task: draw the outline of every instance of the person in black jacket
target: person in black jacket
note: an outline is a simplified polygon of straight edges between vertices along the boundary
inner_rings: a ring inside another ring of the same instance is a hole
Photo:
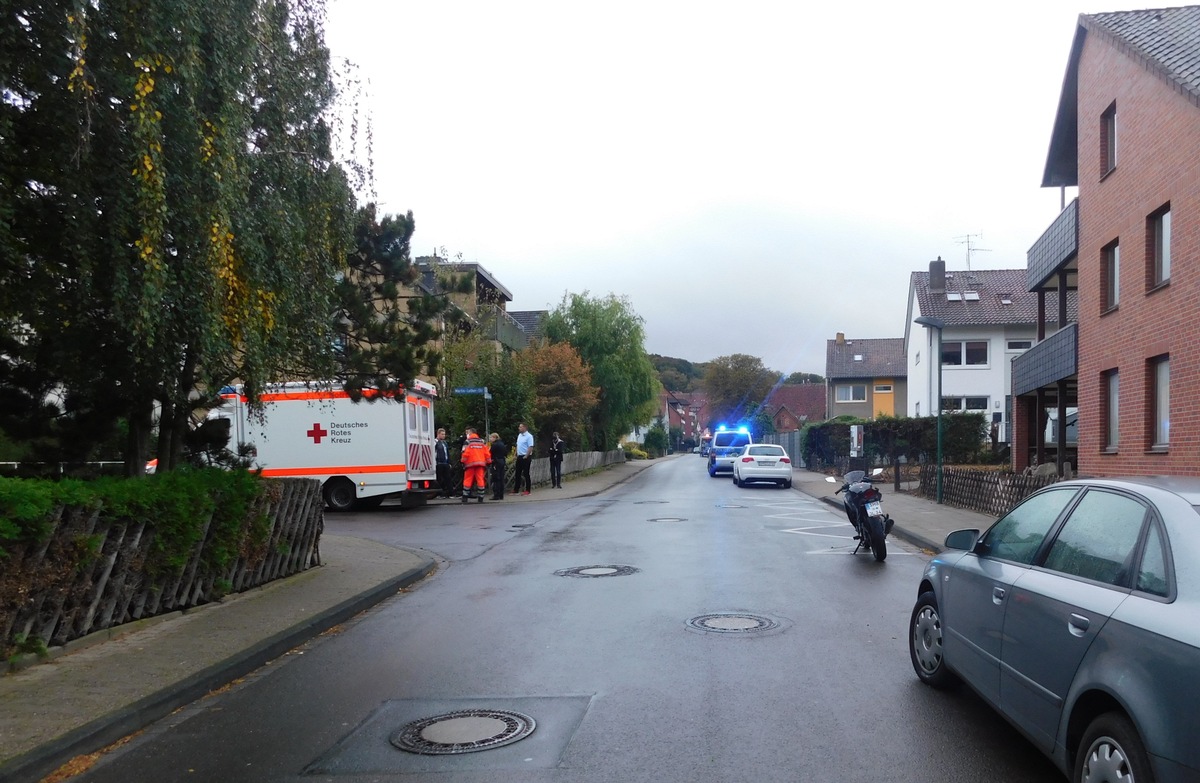
[[[504,496],[505,482],[506,458],[508,454],[509,448],[500,437],[498,433],[492,432],[489,438],[492,461],[492,479],[493,500],[502,500]]]
[[[561,440],[558,433],[554,432],[552,438],[549,451],[549,458],[550,472],[552,483],[552,487],[562,488],[562,466],[565,450],[565,442]]]
[[[444,428],[439,428],[436,434],[435,451],[436,477],[439,489],[439,496],[449,498],[451,491],[451,468],[449,448],[446,439],[446,432]]]

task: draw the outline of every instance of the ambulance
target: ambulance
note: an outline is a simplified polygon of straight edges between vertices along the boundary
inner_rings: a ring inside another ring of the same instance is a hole
[[[230,420],[230,443],[250,445],[253,465],[263,476],[316,478],[321,482],[324,502],[329,509],[339,511],[377,507],[386,497],[399,497],[404,505],[419,505],[438,492],[434,452],[434,402],[437,397],[437,387],[419,380],[391,395],[364,389],[363,399],[355,403],[337,382],[300,382],[270,385],[262,393],[263,414],[252,414],[241,386],[224,387],[220,394],[225,404],[209,412],[209,417]]]

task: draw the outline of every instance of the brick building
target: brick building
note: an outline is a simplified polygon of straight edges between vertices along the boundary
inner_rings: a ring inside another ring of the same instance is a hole
[[[806,424],[820,422],[826,420],[826,390],[824,384],[782,384],[772,389],[764,401],[763,406],[777,433],[784,433],[799,430]]]
[[[1078,323],[1040,321],[1038,343],[1013,363],[1014,468],[1024,468],[1033,460],[1063,462],[1066,432],[1050,445],[1038,437],[1051,408],[1066,422],[1070,408],[1078,406],[1078,472],[1088,475],[1200,474],[1200,410],[1191,396],[1200,385],[1200,119],[1200,6],[1081,15],[1071,49],[1047,159],[1043,187],[1078,187],[1078,198],[1070,203],[1029,251],[1027,284],[1043,299],[1078,288]]]

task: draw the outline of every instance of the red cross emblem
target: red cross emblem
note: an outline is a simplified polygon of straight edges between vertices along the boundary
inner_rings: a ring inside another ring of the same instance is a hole
[[[314,443],[318,444],[321,442],[321,438],[326,436],[329,434],[327,430],[322,429],[319,423],[314,423],[313,428],[306,433],[306,434],[314,440]]]

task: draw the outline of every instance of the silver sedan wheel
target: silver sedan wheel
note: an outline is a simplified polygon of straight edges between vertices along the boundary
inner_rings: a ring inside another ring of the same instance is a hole
[[[1110,736],[1101,736],[1096,738],[1088,749],[1084,763],[1081,783],[1134,783],[1134,777],[1128,757],[1121,745]]]
[[[1121,712],[1114,711],[1100,715],[1094,719],[1083,734],[1075,761],[1072,780],[1076,783],[1154,783],[1154,775],[1147,752],[1136,728],[1128,716]]]
[[[933,675],[937,673],[942,664],[942,631],[941,622],[935,607],[926,605],[921,608],[913,622],[913,647],[918,664],[927,675]]]

